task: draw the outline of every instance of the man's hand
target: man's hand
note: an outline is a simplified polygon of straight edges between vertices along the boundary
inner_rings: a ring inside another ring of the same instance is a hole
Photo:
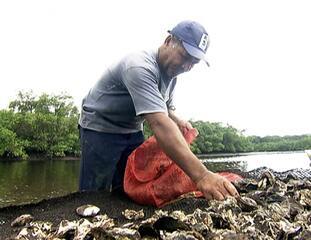
[[[183,133],[184,129],[189,130],[193,128],[190,122],[187,121],[179,118],[174,112],[173,110],[169,110],[169,117],[176,123],[178,127]]]
[[[164,152],[196,183],[197,187],[204,195],[208,199],[216,199],[223,200],[225,197],[238,195],[238,193],[233,185],[227,180],[221,176],[207,170],[200,160],[192,153],[188,145],[181,132],[178,128],[176,118],[172,119],[163,113],[151,113],[144,115],[154,133],[158,143]]]
[[[239,195],[235,187],[225,178],[215,173],[208,171],[208,173],[196,183],[198,190],[200,190],[203,194],[205,198],[209,200],[214,199],[219,200],[223,200],[228,196],[234,196],[234,197]]]
[[[190,122],[183,120],[179,119],[177,122],[178,128],[179,126],[179,129],[183,131],[183,129],[189,130],[193,128]]]

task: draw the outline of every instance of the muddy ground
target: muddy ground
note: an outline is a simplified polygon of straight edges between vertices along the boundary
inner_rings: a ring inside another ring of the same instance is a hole
[[[151,216],[157,208],[150,206],[144,206],[136,204],[132,201],[123,193],[88,192],[86,193],[75,193],[62,197],[45,200],[35,204],[30,204],[18,206],[11,206],[0,209],[0,239],[6,239],[15,234],[19,230],[10,226],[11,222],[17,217],[23,214],[32,214],[35,220],[46,221],[52,222],[55,227],[64,219],[71,220],[81,219],[75,212],[76,208],[85,204],[93,204],[97,206],[101,209],[100,214],[107,214],[109,217],[114,218],[117,224],[122,224],[127,221],[121,213],[126,209],[138,210],[143,209],[145,214],[145,219]],[[191,213],[197,208],[203,208],[207,207],[207,201],[201,198],[200,199],[188,198],[170,204],[160,209],[171,211],[178,210],[182,210],[186,213]]]

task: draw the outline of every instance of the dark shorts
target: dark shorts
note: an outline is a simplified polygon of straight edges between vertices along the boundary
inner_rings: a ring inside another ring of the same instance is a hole
[[[122,188],[123,184],[124,173],[128,157],[133,150],[143,143],[144,139],[143,133],[139,132],[127,134],[115,134],[99,132],[82,128],[80,126],[80,138],[82,155],[81,156],[79,190],[82,191],[103,190],[110,191]]]

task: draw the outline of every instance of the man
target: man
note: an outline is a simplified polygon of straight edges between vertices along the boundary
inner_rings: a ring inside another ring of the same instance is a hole
[[[174,27],[162,45],[155,51],[147,51],[129,55],[106,70],[102,77],[83,100],[81,116],[79,121],[82,151],[82,157],[80,175],[80,190],[94,190],[101,189],[110,191],[122,187],[125,167],[128,155],[143,142],[142,124],[144,120],[148,122],[159,144],[163,150],[194,182],[207,199],[216,199],[221,200],[230,195],[236,195],[237,191],[231,183],[224,178],[208,170],[191,151],[179,129],[192,128],[189,122],[179,119],[174,113],[174,108],[173,98],[177,75],[188,71],[201,60],[204,60],[209,41],[207,32],[202,25],[193,21],[183,21]]]

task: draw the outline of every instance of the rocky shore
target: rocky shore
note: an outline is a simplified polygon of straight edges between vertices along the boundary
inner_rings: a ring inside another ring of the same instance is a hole
[[[64,197],[46,200],[39,203],[20,206],[12,206],[0,209],[0,233],[1,239],[67,239],[83,240],[100,239],[311,239],[311,182],[308,176],[309,172],[295,171],[279,174],[275,174],[267,169],[262,169],[249,174],[244,180],[235,183],[240,194],[239,198],[229,198],[224,201],[208,201],[189,197],[178,200],[160,209],[148,206],[143,206],[135,204],[122,193],[89,192],[85,193],[75,193]]]

